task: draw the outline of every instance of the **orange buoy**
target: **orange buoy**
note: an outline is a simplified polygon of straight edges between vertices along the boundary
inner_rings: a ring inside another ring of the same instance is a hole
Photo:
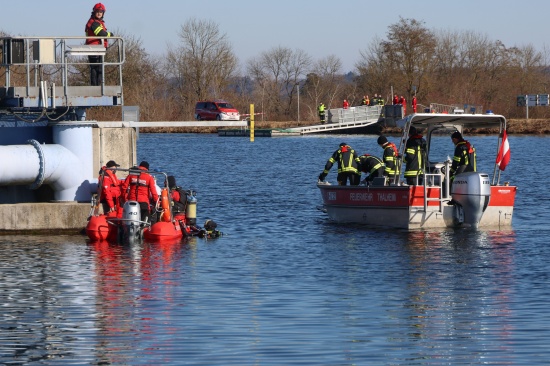
[[[163,188],[161,194],[161,207],[163,210],[162,217],[161,215],[161,220],[165,222],[170,222],[171,218],[170,203],[168,195],[168,188]]]

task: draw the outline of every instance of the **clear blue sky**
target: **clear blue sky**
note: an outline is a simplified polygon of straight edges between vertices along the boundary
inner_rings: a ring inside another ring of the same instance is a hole
[[[436,30],[474,31],[487,36],[493,40],[501,40],[507,47],[531,44],[539,51],[550,44],[547,38],[549,34],[550,1],[539,0],[528,2],[505,0],[461,0],[457,1],[441,0],[412,1],[408,0],[373,1],[283,0],[238,0],[234,1],[208,0],[160,0],[154,1],[132,0],[103,0],[107,10],[105,18],[108,29],[114,31],[118,29],[141,40],[150,54],[161,55],[165,53],[168,44],[178,44],[177,32],[188,18],[211,20],[218,24],[222,32],[226,33],[241,64],[264,51],[280,46],[304,50],[316,60],[334,54],[342,60],[345,72],[353,70],[355,63],[360,59],[359,51],[366,49],[374,34],[384,39],[389,25],[399,21],[399,16],[424,21],[426,27]],[[12,1],[2,0],[0,29],[12,35],[39,36],[62,36],[83,35],[85,24],[96,1],[70,0],[34,0]]]

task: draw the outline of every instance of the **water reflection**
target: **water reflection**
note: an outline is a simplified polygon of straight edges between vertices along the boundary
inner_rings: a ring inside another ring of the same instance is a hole
[[[441,348],[441,355],[446,354],[443,345],[447,344],[454,352],[461,347],[472,349],[472,342],[477,343],[480,350],[499,343],[504,351],[510,335],[511,322],[510,315],[511,289],[513,285],[513,254],[515,239],[514,230],[501,231],[441,230],[443,231],[415,231],[408,233],[407,250],[410,266],[410,275],[407,288],[409,299],[404,305],[410,310],[409,325],[411,339],[421,340],[425,347],[431,348],[432,342],[437,342]],[[480,354],[469,361],[480,361],[484,356]]]
[[[101,363],[129,364],[134,362],[136,342],[154,343],[154,347],[164,347],[162,339],[171,344],[174,340],[170,337],[171,327],[166,325],[176,313],[168,310],[186,305],[177,302],[181,278],[181,268],[178,264],[182,258],[192,252],[196,238],[180,242],[148,243],[126,246],[104,242],[89,243],[90,254],[94,264],[94,273],[96,290],[95,315],[97,332],[95,350]]]

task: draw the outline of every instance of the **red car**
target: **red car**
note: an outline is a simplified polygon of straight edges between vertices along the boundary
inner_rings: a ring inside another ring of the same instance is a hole
[[[210,101],[203,101],[197,102],[195,109],[195,116],[196,120],[216,120],[220,121],[233,120],[238,121],[240,118],[240,114],[238,110],[234,108],[231,104],[223,100],[214,100]]]

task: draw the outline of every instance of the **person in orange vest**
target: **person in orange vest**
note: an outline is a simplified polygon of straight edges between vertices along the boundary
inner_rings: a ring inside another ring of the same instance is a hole
[[[349,107],[349,102],[345,99],[344,98],[343,105],[343,109],[348,109]]]
[[[87,38],[85,44],[90,45],[99,45],[103,44],[107,49],[108,45],[108,41],[101,38],[114,37],[113,32],[108,32],[104,20],[104,16],[106,9],[102,3],[98,3],[94,5],[90,18],[85,27],[85,33],[87,37],[102,37],[100,38]],[[92,86],[97,86],[101,84],[103,75],[102,74],[102,68],[100,64],[102,63],[102,56],[90,55],[88,58],[90,65],[90,79]]]
[[[150,205],[150,197],[152,197],[152,202],[156,203],[159,197],[154,178],[148,173],[149,167],[149,163],[146,161],[142,161],[136,171],[130,171],[123,184],[122,187],[126,201],[136,201],[140,203],[141,221],[148,221],[151,212]]]
[[[417,113],[417,99],[415,94],[412,99],[412,103],[413,113]]]
[[[111,159],[101,168],[98,180],[98,189],[99,199],[103,209],[104,214],[115,212],[119,204],[119,199],[121,195],[120,188],[121,184],[116,174],[116,168],[121,166]]]

